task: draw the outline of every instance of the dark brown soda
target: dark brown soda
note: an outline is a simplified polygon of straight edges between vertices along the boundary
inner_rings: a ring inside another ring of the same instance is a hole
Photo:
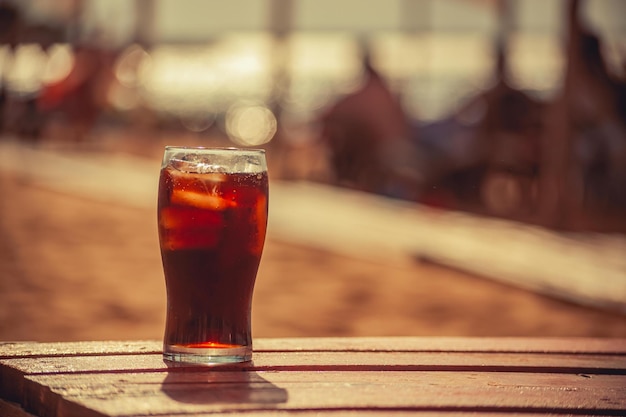
[[[161,172],[159,186],[158,217],[161,252],[167,288],[167,315],[165,335],[165,344],[188,348],[228,348],[251,345],[250,327],[252,294],[264,243],[267,220],[268,179],[266,172],[249,174],[237,173],[224,174],[220,173],[201,174],[185,173],[166,166]]]

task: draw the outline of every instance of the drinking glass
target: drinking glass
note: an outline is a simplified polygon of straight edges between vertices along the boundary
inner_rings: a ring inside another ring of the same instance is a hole
[[[251,318],[251,305],[254,285],[265,239],[268,209],[268,176],[264,150],[254,149],[169,147],[165,148],[159,182],[158,205],[158,224],[160,247],[167,292],[167,307],[163,354],[166,361],[217,364],[250,361],[252,356]]]

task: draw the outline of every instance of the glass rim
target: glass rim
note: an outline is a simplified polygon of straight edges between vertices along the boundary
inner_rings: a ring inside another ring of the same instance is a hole
[[[248,148],[226,147],[215,147],[193,146],[189,146],[167,145],[165,147],[165,151],[175,151],[177,150],[182,152],[189,151],[209,152],[218,153],[239,153],[243,154],[247,153],[252,154],[265,154],[265,150],[260,148]]]

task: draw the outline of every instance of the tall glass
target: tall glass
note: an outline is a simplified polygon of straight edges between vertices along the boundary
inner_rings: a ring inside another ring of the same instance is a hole
[[[169,361],[214,364],[250,361],[252,356],[251,319],[252,294],[265,239],[268,208],[268,177],[264,151],[228,148],[189,148],[168,146],[165,150],[159,182],[158,207],[158,224],[161,253],[167,291],[167,310],[164,343],[164,359]]]

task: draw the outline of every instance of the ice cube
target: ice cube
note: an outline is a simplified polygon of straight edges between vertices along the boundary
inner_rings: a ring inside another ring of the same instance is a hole
[[[236,201],[230,200],[214,194],[208,194],[204,192],[189,190],[174,189],[170,200],[172,204],[188,206],[205,209],[221,211],[231,207],[236,207]]]
[[[224,182],[228,179],[227,174],[219,172],[197,173],[190,173],[182,171],[174,167],[167,170],[172,178],[177,184],[181,184],[185,183],[189,184],[195,183],[200,188],[208,190],[218,183]],[[188,181],[193,180],[195,181]]]
[[[222,166],[212,163],[207,157],[196,154],[188,154],[170,159],[170,166],[179,171],[187,173],[192,173],[203,174],[217,172],[225,172],[225,170]]]

